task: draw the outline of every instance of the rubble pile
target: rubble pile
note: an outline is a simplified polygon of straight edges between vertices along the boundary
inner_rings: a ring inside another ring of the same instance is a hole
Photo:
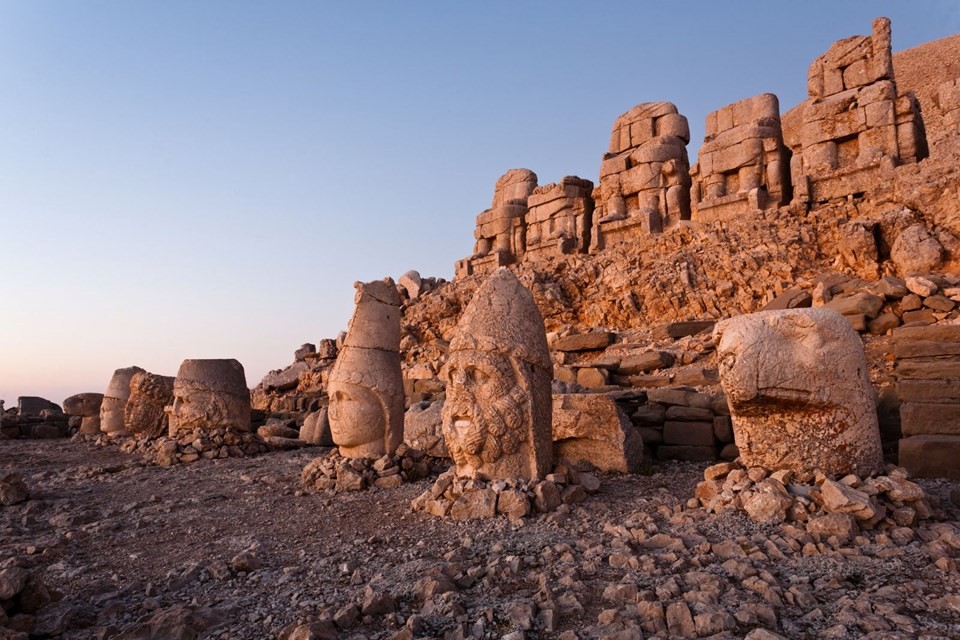
[[[453,468],[440,475],[431,487],[411,502],[412,509],[440,517],[448,517],[455,520],[487,518],[503,515],[513,521],[537,513],[551,513],[563,505],[577,505],[600,490],[600,480],[591,473],[578,471],[565,465],[558,465],[543,480],[529,479],[498,479],[487,481],[457,476]]]
[[[427,456],[423,451],[401,444],[393,455],[385,455],[377,459],[342,457],[336,447],[326,455],[316,458],[305,467],[301,475],[301,482],[306,489],[312,491],[331,491],[335,492],[360,491],[373,487],[385,489],[396,488],[405,483],[418,481],[436,473],[436,466],[447,466],[448,462]]]

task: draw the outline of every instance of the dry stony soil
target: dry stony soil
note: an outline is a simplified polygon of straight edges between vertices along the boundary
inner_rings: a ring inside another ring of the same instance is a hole
[[[845,544],[815,543],[800,527],[755,524],[739,511],[714,515],[685,507],[705,466],[687,463],[651,463],[642,475],[604,476],[601,491],[580,505],[513,523],[503,519],[457,522],[410,511],[410,501],[429,486],[429,479],[397,489],[348,494],[304,494],[298,482],[302,467],[324,449],[272,453],[252,458],[203,461],[168,469],[147,465],[135,456],[81,442],[22,440],[0,442],[0,470],[21,473],[33,495],[26,503],[0,508],[0,568],[16,563],[30,568],[60,599],[37,614],[36,627],[57,638],[287,638],[294,624],[327,620],[297,638],[673,638],[960,638],[960,578],[954,558],[960,554],[960,509],[950,501],[960,482],[920,481],[925,490],[940,499],[948,518],[895,536],[870,531]]]

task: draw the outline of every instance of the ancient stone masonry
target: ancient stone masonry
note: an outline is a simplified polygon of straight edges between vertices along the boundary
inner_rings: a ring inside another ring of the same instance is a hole
[[[364,458],[377,459],[395,452],[403,437],[404,399],[399,349],[400,339],[400,299],[395,282],[388,278],[382,281],[356,284],[356,306],[343,347],[330,374],[328,392],[330,399],[328,418],[334,443],[338,445],[340,455],[346,458]]]
[[[940,131],[942,132],[938,139],[930,140],[931,146],[944,138],[955,138],[960,131],[960,77],[943,83],[939,87],[937,95],[937,105],[942,119]]]
[[[217,431],[244,433],[251,431],[251,411],[249,390],[246,385],[243,366],[235,359],[183,360],[173,386],[173,403],[165,408],[169,422],[169,435],[174,438],[181,431],[197,430],[210,432]]]
[[[168,421],[164,408],[173,402],[174,377],[157,375],[147,372],[138,372],[130,380],[130,394],[124,412],[125,427],[128,432],[148,437],[165,435],[168,430]]]
[[[447,383],[447,399],[442,412],[444,440],[455,463],[458,475],[486,480],[510,478],[539,479],[548,473],[552,458],[551,431],[551,390],[552,368],[542,317],[530,293],[509,270],[502,268],[493,273],[477,292],[461,319],[450,346],[450,357],[442,373]]]
[[[809,472],[815,470],[830,474],[871,474],[881,469],[883,464],[879,429],[864,351],[858,335],[840,314],[826,309],[792,309],[783,311],[766,311],[732,318],[718,323],[714,331],[721,380],[733,419],[733,428],[741,459],[746,466]]]
[[[690,136],[688,122],[669,101],[639,104],[619,117],[614,123],[609,150],[602,158],[594,226],[591,235],[591,248],[600,249],[629,242],[638,235],[657,233],[673,222],[690,219],[690,187],[689,164],[686,148]]]
[[[698,161],[691,170],[692,181],[691,196],[694,219],[704,222],[727,218],[753,210],[776,208],[787,203],[790,194],[789,173],[789,153],[783,143],[778,100],[775,95],[767,93],[740,101],[708,114],[706,121],[706,135],[700,150]]]
[[[525,235],[524,260],[538,259],[544,256],[557,256],[574,253],[586,253],[589,248],[594,204],[592,193],[594,186],[592,181],[568,175],[558,183],[537,187],[528,198],[528,212],[525,217],[526,228]]]
[[[903,327],[894,331],[897,378],[897,395],[901,403],[900,408],[901,425],[903,438],[899,445],[900,464],[913,475],[924,477],[947,477],[960,480],[960,326],[953,325]]]
[[[794,154],[790,164],[795,200],[812,206],[829,201],[876,191],[892,181],[893,170],[897,165],[916,162],[925,156],[926,146],[917,101],[913,95],[898,95],[892,67],[890,20],[886,18],[877,18],[873,23],[872,36],[854,36],[838,41],[810,65],[808,76],[808,100],[804,103],[799,139],[789,142]]]
[[[501,266],[514,264],[522,254],[524,243],[524,217],[528,210],[528,199],[537,187],[537,175],[528,169],[512,169],[497,180],[492,206],[477,216],[474,234],[476,241],[473,255],[456,263],[456,275],[460,277],[478,273],[490,272]]]
[[[100,413],[100,427],[102,432],[112,436],[118,436],[127,435],[125,424],[125,408],[130,395],[130,382],[135,374],[145,371],[139,367],[134,366],[116,370],[113,374],[103,397]]]

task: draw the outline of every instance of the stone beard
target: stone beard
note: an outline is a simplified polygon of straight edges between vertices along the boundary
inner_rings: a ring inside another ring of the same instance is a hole
[[[230,394],[211,390],[202,386],[188,385],[178,381],[174,385],[174,396],[173,403],[167,410],[169,417],[169,433],[198,428],[208,430],[223,428],[235,431],[249,431],[249,408],[245,413],[243,405],[249,402]],[[245,425],[243,417],[247,417]]]
[[[527,478],[532,470],[523,468],[526,456],[518,455],[525,444],[529,449],[529,425],[532,420],[532,396],[538,386],[535,382],[536,376],[545,374],[522,360],[488,352],[469,350],[461,350],[451,355],[444,372],[447,384],[447,398],[443,408],[443,432],[446,445],[460,476],[489,478],[496,474],[491,473],[491,467],[505,458],[516,456],[514,476]]]

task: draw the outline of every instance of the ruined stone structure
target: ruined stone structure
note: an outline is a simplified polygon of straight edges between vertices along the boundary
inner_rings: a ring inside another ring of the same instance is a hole
[[[692,206],[696,212],[693,218],[703,222],[727,218],[752,210],[776,208],[788,202],[790,194],[789,169],[789,153],[783,143],[778,99],[775,95],[766,93],[731,104],[709,114],[706,119],[706,133],[697,164],[691,169],[692,182],[691,193]]]
[[[628,242],[638,234],[658,233],[670,223],[690,219],[690,187],[689,164],[686,148],[690,136],[687,119],[669,102],[641,103],[620,116],[614,123],[609,150],[603,157],[594,226],[591,237],[591,248],[600,249]]]
[[[377,458],[394,453],[403,439],[404,395],[399,351],[400,337],[400,297],[392,278],[387,280],[356,284],[355,311],[342,349],[330,374],[328,392],[330,399],[328,418],[333,441],[344,458]]]
[[[139,367],[134,366],[116,370],[112,376],[104,395],[100,412],[100,428],[102,432],[112,435],[123,435],[127,433],[125,427],[124,416],[126,404],[130,395],[130,382],[135,374],[145,371]]]
[[[793,152],[791,171],[795,200],[801,203],[814,205],[848,197],[860,197],[869,190],[875,191],[892,180],[894,166],[915,162],[924,157],[926,149],[917,101],[913,95],[898,95],[894,78],[891,49],[891,28],[889,18],[878,18],[873,23],[872,36],[854,36],[838,41],[810,65],[808,76],[808,99],[804,104],[799,140],[789,142]]]
[[[733,419],[733,428],[741,459],[746,466],[809,472],[816,470],[839,475],[850,473],[866,475],[882,469],[883,462],[879,429],[865,355],[860,338],[843,315],[825,309],[792,309],[781,311],[766,311],[736,317],[717,323],[714,332],[721,381]]]
[[[130,394],[124,410],[124,421],[126,430],[131,433],[151,437],[165,435],[168,431],[168,420],[165,411],[165,407],[173,402],[174,377],[162,376],[143,371],[136,373],[130,380]]]
[[[552,367],[542,317],[531,294],[507,268],[501,268],[494,272],[477,291],[462,317],[450,345],[450,356],[442,372],[447,384],[447,397],[442,414],[444,441],[455,463],[457,476],[484,479],[540,479],[549,473],[552,455],[551,422],[551,391]]]
[[[476,241],[473,256],[457,262],[456,273],[458,277],[479,273],[486,273],[494,270],[500,266],[514,264],[522,254],[525,234],[524,217],[528,210],[527,200],[537,187],[537,175],[528,169],[512,169],[497,180],[492,206],[477,216],[474,234]]]
[[[528,212],[525,217],[525,236],[524,259],[538,259],[544,256],[557,256],[574,253],[586,253],[589,248],[594,202],[592,196],[594,185],[592,181],[573,176],[566,176],[558,183],[537,187],[528,199]]]
[[[189,359],[182,362],[173,386],[173,403],[164,408],[168,418],[170,437],[176,437],[179,432],[187,430],[249,432],[251,428],[251,415],[250,394],[246,384],[243,366],[235,359]]]

